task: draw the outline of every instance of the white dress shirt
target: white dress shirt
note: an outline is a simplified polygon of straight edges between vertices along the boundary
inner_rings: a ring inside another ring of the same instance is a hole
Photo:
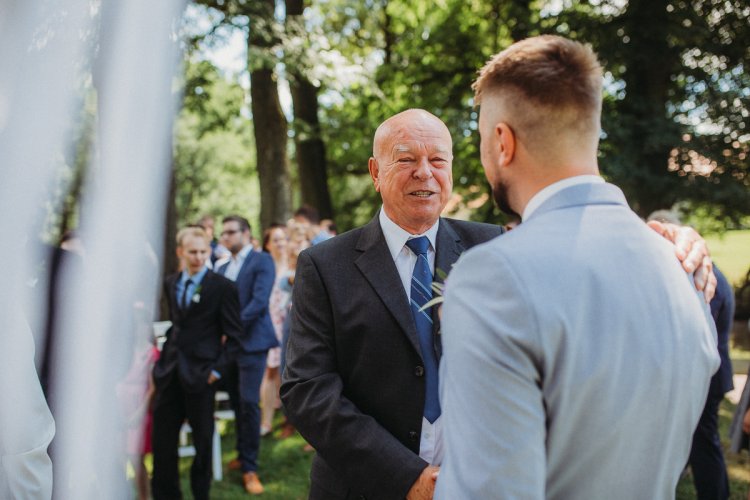
[[[227,266],[224,273],[224,276],[232,281],[236,281],[239,273],[246,258],[249,253],[253,250],[253,246],[250,244],[244,247],[237,255],[231,257]]]
[[[419,235],[412,235],[392,221],[381,206],[379,221],[388,247],[395,264],[408,299],[410,298],[412,274],[417,257],[406,245],[407,240],[425,235],[431,241],[427,256],[431,271],[434,277],[436,242],[439,220],[425,232]],[[440,465],[443,457],[442,426],[442,417],[438,417],[432,424],[423,416],[419,456],[432,465]]]

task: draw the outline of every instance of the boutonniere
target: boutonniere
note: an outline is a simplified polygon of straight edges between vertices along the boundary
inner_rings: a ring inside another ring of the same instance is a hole
[[[200,294],[201,290],[201,284],[199,284],[196,288],[193,294],[191,301],[192,303],[197,304],[200,302],[201,298]]]
[[[424,305],[419,311],[423,311],[435,305],[442,304],[444,301],[444,292],[447,281],[448,275],[441,269],[437,267],[435,274],[439,277],[441,281],[433,281],[431,285],[433,292],[433,298]]]

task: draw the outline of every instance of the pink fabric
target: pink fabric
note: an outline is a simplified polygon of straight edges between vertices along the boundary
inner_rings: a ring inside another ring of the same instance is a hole
[[[152,413],[150,407],[146,409],[145,414],[139,415],[145,404],[148,404],[149,381],[153,367],[159,356],[159,350],[154,346],[148,346],[148,348],[135,352],[133,362],[127,375],[117,387],[118,396],[123,413],[123,417],[126,427],[126,453],[138,456],[151,452]]]

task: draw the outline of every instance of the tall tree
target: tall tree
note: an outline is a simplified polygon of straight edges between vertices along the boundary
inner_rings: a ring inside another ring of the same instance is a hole
[[[322,138],[318,112],[318,87],[314,85],[308,75],[314,63],[309,56],[310,47],[303,16],[305,0],[286,0],[286,32],[289,43],[285,44],[285,58],[294,111],[294,133],[298,171],[302,203],[316,207],[323,218],[333,218],[333,210],[328,185],[325,144]]]
[[[287,121],[280,104],[275,67],[278,60],[276,52],[279,41],[274,0],[257,0],[247,4],[247,12],[249,16],[248,61],[251,83],[251,104],[254,126],[254,133],[257,155],[257,165],[261,196],[261,225],[265,228],[274,222],[285,221],[291,216],[291,198],[287,154]]]
[[[624,5],[611,1],[581,4],[562,12],[555,20],[556,31],[592,43],[607,71],[607,97],[603,113],[602,172],[624,190],[634,209],[644,217],[654,209],[669,207],[678,202],[685,204],[690,211],[701,210],[732,224],[750,211],[750,179],[747,157],[750,152],[750,137],[747,132],[750,95],[750,81],[746,69],[750,63],[750,48],[740,41],[750,39],[750,10],[742,0],[696,0],[676,2],[668,0],[632,0]]]
[[[260,189],[260,221],[263,228],[274,222],[287,220],[291,214],[291,184],[287,157],[288,125],[280,103],[277,81],[276,66],[280,62],[281,38],[283,30],[275,18],[275,0],[193,0],[211,9],[213,26],[206,36],[214,35],[223,27],[242,30],[246,35],[248,51],[247,63],[250,79],[251,110],[253,117],[253,135],[255,140],[257,169]]]

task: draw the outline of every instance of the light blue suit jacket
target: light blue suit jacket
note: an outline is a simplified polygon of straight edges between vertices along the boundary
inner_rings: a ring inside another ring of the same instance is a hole
[[[547,200],[515,230],[464,253],[449,276],[443,315],[443,357],[440,377],[446,454],[437,484],[437,499],[673,499],[678,478],[687,460],[693,432],[705,402],[710,378],[719,365],[714,329],[706,306],[675,257],[672,245],[648,228],[628,207],[622,192],[611,184],[585,184],[565,188]]]

